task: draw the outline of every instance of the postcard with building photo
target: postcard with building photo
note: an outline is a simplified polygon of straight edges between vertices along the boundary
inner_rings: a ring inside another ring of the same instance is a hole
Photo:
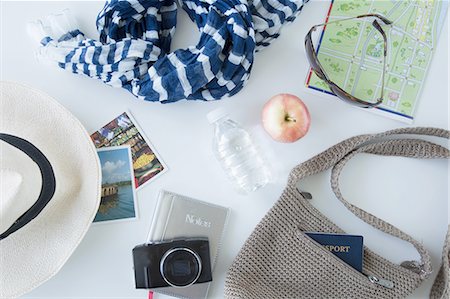
[[[100,161],[102,173],[101,200],[99,209],[95,217],[94,222],[101,222],[115,220],[133,219],[137,217],[137,208],[135,192],[135,182],[133,172],[130,146],[117,146],[115,147],[102,148],[97,150]]]
[[[136,188],[140,188],[146,183],[152,181],[167,170],[167,167],[156,152],[155,148],[151,144],[144,136],[141,130],[139,130],[136,123],[128,113],[124,112],[102,128],[91,135],[92,140],[97,148],[125,145],[130,145],[131,151]]]

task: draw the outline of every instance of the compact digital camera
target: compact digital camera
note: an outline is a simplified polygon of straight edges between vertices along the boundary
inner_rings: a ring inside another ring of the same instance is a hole
[[[212,281],[210,256],[208,239],[204,238],[174,240],[166,242],[154,243],[149,243],[136,246],[133,250],[134,267],[136,288],[141,289],[146,289],[171,286],[179,288],[191,286],[196,283],[202,283]]]

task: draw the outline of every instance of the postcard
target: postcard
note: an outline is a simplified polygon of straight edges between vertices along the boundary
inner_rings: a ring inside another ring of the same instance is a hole
[[[118,146],[114,147],[102,148],[97,150],[100,161],[102,173],[101,198],[100,206],[93,222],[99,222],[115,220],[132,219],[137,218],[137,208],[135,192],[135,183],[132,166],[131,151],[129,146]]]
[[[91,135],[92,140],[97,148],[125,145],[130,145],[132,158],[136,188],[140,188],[146,183],[151,181],[166,171],[167,167],[156,152],[154,148],[138,128],[136,123],[130,115],[126,112],[124,112],[102,128]]]

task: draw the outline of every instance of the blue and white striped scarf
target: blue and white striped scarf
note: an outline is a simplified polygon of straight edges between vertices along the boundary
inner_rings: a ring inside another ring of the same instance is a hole
[[[196,100],[214,100],[235,94],[242,89],[248,78],[253,64],[255,51],[268,45],[278,35],[283,24],[293,21],[307,0],[255,0],[248,2],[244,0],[181,0],[183,8],[197,25],[201,33],[198,45],[170,52],[170,46],[176,25],[177,4],[175,0],[112,0],[107,2],[97,18],[97,28],[100,34],[100,41],[86,38],[66,14],[52,20],[50,26],[45,26],[39,21],[35,23],[35,31],[39,31],[41,42],[40,54],[67,70],[102,80],[106,84],[116,87],[123,87],[140,99],[165,103],[177,101],[181,99]]]

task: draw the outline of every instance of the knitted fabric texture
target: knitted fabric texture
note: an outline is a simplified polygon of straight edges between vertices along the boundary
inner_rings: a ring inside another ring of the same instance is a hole
[[[111,86],[125,88],[140,99],[165,103],[177,101],[181,99],[196,100],[214,100],[233,95],[242,89],[248,78],[253,64],[255,51],[270,44],[273,39],[279,36],[282,25],[293,21],[307,0],[254,0],[247,3],[247,0],[183,0],[179,2],[200,30],[200,40],[196,46],[170,52],[170,44],[175,31],[176,23],[177,5],[175,0],[112,0],[107,2],[97,19],[97,27],[100,34],[100,40],[88,39],[77,27],[76,23],[68,15],[52,16],[47,25],[39,21],[34,24],[33,32],[41,42],[40,55],[57,63],[61,68],[98,79]]]
[[[450,298],[450,225],[449,225],[446,239],[444,247],[442,261],[442,265],[439,271],[431,291],[430,298],[435,299],[445,299]]]
[[[294,168],[290,174],[287,186],[278,201],[257,226],[243,246],[228,272],[225,285],[225,298],[244,298],[249,299],[272,298],[350,298],[361,299],[404,298],[413,292],[431,273],[431,257],[422,244],[392,225],[362,210],[346,201],[339,190],[339,175],[346,162],[358,153],[365,153],[416,158],[450,158],[449,150],[439,145],[420,139],[395,138],[391,135],[426,135],[450,138],[450,131],[430,128],[409,128],[390,131],[381,134],[356,136],[340,143]],[[363,274],[356,270],[310,239],[304,232],[311,231],[334,233],[346,233],[318,211],[296,188],[301,179],[332,168],[332,188],[337,197],[352,213],[379,230],[409,242],[416,248],[420,255],[420,261],[405,261],[400,266],[389,261],[365,247],[364,251]],[[442,267],[431,294],[430,298],[441,298],[442,294],[448,294],[449,264],[449,239],[447,238]],[[393,283],[392,289],[375,283],[376,279],[389,281]]]

